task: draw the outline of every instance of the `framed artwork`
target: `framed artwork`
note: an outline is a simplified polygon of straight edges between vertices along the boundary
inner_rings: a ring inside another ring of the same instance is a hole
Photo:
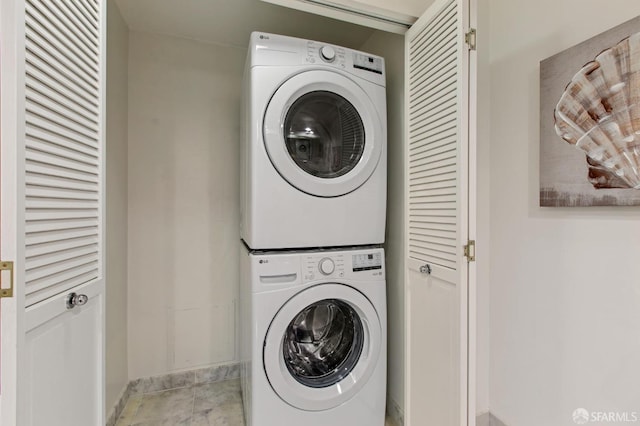
[[[607,206],[627,206],[640,205],[640,16],[542,61],[540,68],[540,205],[544,207]]]

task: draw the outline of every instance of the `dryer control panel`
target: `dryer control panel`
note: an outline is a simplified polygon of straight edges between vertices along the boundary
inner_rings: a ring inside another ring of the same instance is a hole
[[[302,39],[254,31],[251,35],[249,62],[248,67],[265,66],[293,66],[302,65],[306,67],[327,67],[351,74],[380,86],[385,86],[385,58],[364,52],[323,42]]]
[[[344,48],[345,47],[334,46],[313,41],[307,41],[307,49],[305,59],[305,64],[329,64],[344,70],[351,68],[370,72],[382,75],[384,71],[384,63],[382,58],[380,57]]]
[[[328,45],[313,41],[307,41],[307,49],[305,62],[309,64],[315,64],[320,63],[331,64],[339,68],[344,69],[347,67],[346,60],[346,48]]]

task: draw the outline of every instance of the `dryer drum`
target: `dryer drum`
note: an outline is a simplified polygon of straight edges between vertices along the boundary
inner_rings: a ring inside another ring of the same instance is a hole
[[[286,116],[284,126],[287,151],[295,163],[307,173],[322,178],[334,178],[347,174],[356,166],[362,157],[365,147],[365,132],[362,120],[355,107],[347,100],[341,96],[329,91],[313,91],[302,96],[293,103]]]
[[[319,388],[331,386],[339,382],[351,372],[358,362],[361,354],[364,342],[364,330],[358,314],[349,304],[337,299],[325,299],[308,306],[298,313],[288,326],[285,332],[282,349],[285,363],[289,372],[299,383],[312,388]]]

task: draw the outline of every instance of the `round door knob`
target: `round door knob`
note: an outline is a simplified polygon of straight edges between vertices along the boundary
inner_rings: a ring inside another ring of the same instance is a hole
[[[74,292],[67,294],[66,303],[66,305],[67,309],[72,309],[77,306],[81,306],[86,304],[88,300],[89,299],[87,295],[81,294],[77,294]]]
[[[332,259],[328,258],[323,258],[319,263],[319,269],[321,273],[325,275],[329,275],[333,273],[335,270],[335,265]]]
[[[328,62],[332,62],[335,58],[336,54],[335,50],[330,46],[323,46],[320,50],[320,52],[322,59]]]

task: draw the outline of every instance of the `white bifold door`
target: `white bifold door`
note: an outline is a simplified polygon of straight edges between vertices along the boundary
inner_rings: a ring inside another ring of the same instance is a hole
[[[406,56],[406,131],[408,136],[406,166],[406,290],[405,294],[406,340],[405,424],[412,426],[426,425],[457,426],[474,424],[473,391],[470,385],[469,328],[469,282],[473,272],[470,256],[465,256],[465,248],[474,232],[474,184],[471,180],[475,149],[474,125],[475,57],[475,33],[471,32],[472,15],[469,0],[437,0],[410,29],[405,36]]]
[[[0,301],[0,424],[22,426],[91,426],[104,424],[103,384],[104,380],[104,150],[105,24],[106,0],[3,0],[0,4],[0,59],[1,63],[0,108],[1,145],[0,154],[0,258],[6,267],[2,274],[3,297]]]

